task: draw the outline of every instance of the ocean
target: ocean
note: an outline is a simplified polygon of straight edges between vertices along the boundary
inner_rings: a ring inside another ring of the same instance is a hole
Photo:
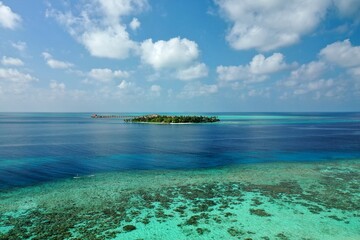
[[[221,238],[230,239],[360,239],[360,113],[170,113],[178,115],[194,115],[217,116],[221,121],[217,123],[197,124],[144,124],[126,123],[121,119],[94,119],[90,117],[92,113],[0,113],[0,239],[217,239]],[[128,116],[139,115],[143,113],[102,113]]]

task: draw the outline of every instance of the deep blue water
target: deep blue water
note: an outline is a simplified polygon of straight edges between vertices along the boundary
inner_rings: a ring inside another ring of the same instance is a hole
[[[360,113],[209,113],[201,115],[219,116],[222,122],[213,124],[167,125],[141,124],[128,124],[119,119],[90,119],[90,113],[0,113],[0,189],[31,185],[42,182],[101,172],[140,169],[188,169],[205,168],[238,164],[285,161],[303,162],[360,159]]]

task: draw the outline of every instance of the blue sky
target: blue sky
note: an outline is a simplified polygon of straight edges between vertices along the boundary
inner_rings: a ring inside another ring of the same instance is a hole
[[[269,1],[237,0],[132,0],[40,1],[0,0],[0,111],[72,111],[99,112],[103,111],[128,112],[246,111],[360,111],[360,0],[273,0]]]

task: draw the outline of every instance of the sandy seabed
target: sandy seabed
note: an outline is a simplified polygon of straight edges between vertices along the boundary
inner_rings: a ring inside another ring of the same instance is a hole
[[[275,163],[231,166],[222,168],[198,170],[130,171],[99,174],[91,177],[87,176],[0,192],[0,239],[144,239],[277,239],[281,240],[292,239],[328,239],[360,239],[360,160],[353,160],[310,163]]]

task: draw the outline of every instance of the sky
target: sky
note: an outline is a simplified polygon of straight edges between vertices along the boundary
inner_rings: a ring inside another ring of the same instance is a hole
[[[360,111],[360,0],[355,0],[193,0],[42,0],[34,1],[12,0],[0,0],[0,111],[5,112],[259,112],[314,111]]]

